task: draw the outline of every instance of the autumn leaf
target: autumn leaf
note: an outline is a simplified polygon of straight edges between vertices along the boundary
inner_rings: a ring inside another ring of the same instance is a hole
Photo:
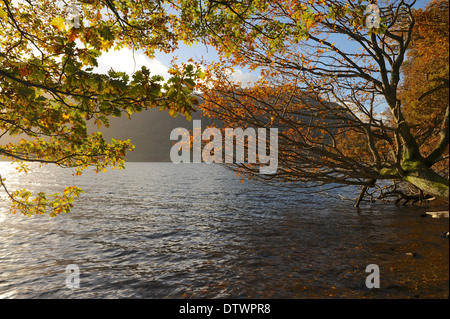
[[[61,17],[56,17],[52,19],[51,24],[52,25],[56,27],[57,29],[61,30],[65,30],[65,19],[64,19]]]
[[[284,168],[270,181],[296,182],[298,186],[336,184],[361,186],[360,198],[366,197],[368,189],[381,189],[377,199],[382,200],[388,197],[422,198],[418,190],[448,202],[448,4],[448,0],[432,0],[423,14],[411,4],[393,1],[378,3],[382,15],[380,28],[370,29],[364,25],[367,2],[359,0],[311,0],[304,2],[284,0],[274,2],[245,0],[220,2],[212,1],[178,0],[182,13],[181,29],[194,40],[216,47],[219,57],[219,62],[204,62],[208,72],[200,84],[205,102],[198,106],[207,116],[218,119],[226,127],[280,127],[278,160]],[[259,81],[245,87],[233,79],[233,68],[257,71],[261,77]],[[229,165],[249,179],[268,180],[258,172],[258,166]],[[410,18],[412,14],[416,20],[415,25]],[[404,83],[399,82],[408,73]],[[416,179],[415,172],[423,177]],[[401,94],[401,84],[406,95]],[[372,192],[371,200],[376,200]]]
[[[0,17],[1,19],[5,19],[6,21],[7,17],[7,13],[0,7]]]
[[[15,163],[21,173],[29,172],[26,162],[38,162],[73,169],[75,175],[81,175],[88,167],[97,172],[105,172],[110,168],[124,168],[126,154],[134,149],[131,141],[114,139],[107,141],[101,131],[110,125],[110,118],[120,116],[124,113],[130,116],[145,109],[156,108],[167,111],[173,116],[182,115],[191,120],[192,96],[200,71],[199,67],[181,66],[166,79],[161,76],[153,75],[153,70],[143,67],[132,74],[111,70],[106,74],[99,74],[94,71],[101,54],[113,48],[133,47],[141,50],[150,57],[157,51],[172,52],[185,35],[175,32],[178,22],[176,17],[157,3],[150,1],[140,2],[130,1],[84,2],[79,4],[81,28],[65,28],[67,12],[52,0],[44,0],[20,5],[20,10],[5,11],[4,5],[0,6],[0,61],[0,104],[2,108],[0,119],[0,156]],[[6,179],[2,176],[0,190],[6,194],[11,203],[11,211],[28,215],[48,213],[53,216],[69,212],[82,191],[74,187],[66,188],[63,193],[47,194],[40,192],[33,194],[26,190],[10,190]],[[7,135],[24,138],[17,142],[3,142]],[[88,123],[96,124],[100,132],[88,132]],[[49,22],[50,28],[43,25],[44,19]],[[4,23],[5,19],[10,19],[16,23]],[[124,29],[123,25],[131,26]]]

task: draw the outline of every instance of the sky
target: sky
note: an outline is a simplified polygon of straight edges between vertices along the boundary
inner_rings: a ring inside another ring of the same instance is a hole
[[[126,72],[130,75],[141,68],[144,64],[150,70],[153,75],[162,75],[166,80],[170,77],[167,71],[169,70],[174,56],[178,57],[178,63],[186,62],[191,58],[198,62],[204,58],[209,61],[218,60],[218,56],[214,48],[208,48],[204,45],[200,44],[189,46],[181,43],[178,50],[172,54],[165,54],[158,51],[154,59],[150,59],[141,51],[134,51],[127,48],[117,51],[111,50],[102,54],[98,61],[98,67],[94,69],[94,72],[102,73],[106,73],[112,68],[116,71]],[[237,69],[232,78],[240,82],[244,85],[257,81],[259,79],[258,75]],[[25,0],[12,0],[12,3],[16,8],[19,3],[26,4]],[[71,0],[59,3],[63,7]],[[79,46],[82,47],[81,42],[77,41]],[[36,49],[38,55],[39,53]]]
[[[218,56],[214,48],[208,47],[202,44],[198,44],[190,46],[184,44],[180,44],[179,49],[172,54],[166,54],[157,52],[154,59],[149,58],[141,51],[135,51],[125,48],[119,51],[110,51],[103,54],[98,60],[99,66],[95,70],[96,72],[105,73],[111,68],[117,71],[121,71],[130,74],[139,69],[144,65],[155,75],[161,75],[165,78],[170,78],[167,72],[171,65],[171,61],[175,55],[178,59],[178,63],[187,62],[191,57],[195,61],[199,61],[203,59],[210,61],[218,60]],[[253,71],[253,73],[246,70],[236,69],[231,79],[241,82],[244,86],[255,82],[259,79],[259,75]],[[420,8],[424,7],[430,0],[417,0],[415,7]]]
[[[127,48],[117,51],[112,50],[104,53],[98,60],[99,66],[94,71],[100,73],[105,73],[112,68],[116,71],[120,71],[125,72],[131,75],[134,71],[138,70],[144,65],[155,75],[161,75],[166,79],[170,78],[168,71],[171,66],[171,61],[175,55],[178,59],[178,63],[186,62],[191,58],[198,62],[203,59],[210,61],[218,60],[218,56],[214,48],[206,46],[202,44],[195,44],[191,46],[180,43],[179,49],[172,54],[165,54],[157,51],[154,59],[150,59],[141,51],[133,51]],[[232,75],[231,79],[241,83],[244,87],[259,80],[259,76],[257,72],[249,72],[248,70],[236,69]],[[430,0],[416,0],[416,8],[424,7]],[[25,1],[23,0],[13,0],[13,4]]]
[[[178,59],[177,63],[186,62],[191,58],[198,62],[204,58],[209,61],[219,60],[216,51],[212,48],[207,48],[203,45],[194,45],[190,46],[181,44],[179,49],[172,54],[165,54],[157,51],[154,59],[150,59],[141,51],[136,51],[126,48],[116,51],[112,50],[103,54],[98,60],[98,67],[93,71],[100,73],[105,73],[112,68],[116,71],[124,72],[131,74],[135,71],[140,69],[143,65],[147,67],[153,75],[162,75],[165,79],[170,77],[168,71],[171,66],[171,61],[175,55]],[[259,78],[258,74],[245,71],[237,68],[232,76],[233,80],[241,82],[244,86],[257,81]]]

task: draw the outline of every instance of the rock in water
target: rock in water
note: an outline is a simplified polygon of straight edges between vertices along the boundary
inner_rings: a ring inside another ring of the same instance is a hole
[[[438,211],[436,212],[426,212],[425,214],[430,216],[434,218],[449,218],[449,211]]]

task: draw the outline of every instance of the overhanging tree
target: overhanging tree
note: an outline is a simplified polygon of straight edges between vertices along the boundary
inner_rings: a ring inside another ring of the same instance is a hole
[[[163,1],[130,1],[98,0],[82,1],[77,5],[62,1],[17,1],[1,0],[0,8],[0,156],[17,162],[20,170],[28,171],[27,162],[51,163],[61,167],[73,167],[78,175],[88,167],[93,166],[97,172],[110,167],[123,167],[125,153],[133,147],[130,141],[113,140],[107,143],[100,132],[94,133],[88,132],[86,124],[90,120],[99,126],[108,126],[108,118],[112,116],[130,115],[147,108],[159,107],[173,115],[182,114],[189,118],[193,101],[191,94],[197,76],[202,75],[190,65],[171,70],[172,77],[164,82],[161,76],[152,75],[151,71],[144,67],[131,76],[112,70],[107,74],[98,74],[93,71],[102,52],[125,47],[143,50],[147,56],[152,57],[157,49],[169,53],[177,47],[178,39],[175,16],[167,11],[168,5]],[[43,192],[33,195],[27,190],[7,190],[5,176],[0,176],[0,185],[12,201],[12,210],[28,214],[49,212],[53,216],[71,209],[74,196],[78,196],[81,190],[74,186],[67,187],[62,194],[47,195]],[[1,139],[8,135],[26,137],[15,143],[1,143]]]
[[[442,128],[442,120],[449,104],[449,89],[448,85],[449,73],[449,2],[445,0],[433,0],[423,9],[416,10],[414,14],[415,20],[415,26],[411,43],[403,69],[403,80],[400,87],[400,98],[404,107],[404,114],[421,149],[421,153],[428,154],[434,150],[438,143],[448,144],[448,140],[441,140]],[[438,173],[449,176],[448,148],[433,167]]]
[[[180,1],[186,28],[199,38],[218,49],[222,60],[209,65],[207,74],[208,82],[203,88],[205,103],[202,107],[208,115],[219,118],[228,126],[279,127],[279,169],[275,175],[258,175],[258,168],[247,164],[238,165],[238,171],[248,176],[270,180],[295,181],[324,185],[359,185],[363,187],[356,205],[370,188],[376,188],[380,199],[392,196],[410,196],[398,187],[407,184],[428,195],[448,201],[449,191],[449,177],[436,169],[437,164],[448,163],[448,131],[449,111],[448,104],[435,105],[434,120],[428,123],[429,137],[435,140],[434,144],[426,140],[419,140],[410,117],[405,112],[410,102],[400,99],[399,90],[405,60],[416,30],[414,8],[415,1],[378,1],[380,24],[371,19],[377,12],[367,11],[369,2],[352,0],[344,1],[312,0],[307,2],[286,0],[280,1],[207,1]],[[237,66],[260,72],[261,80],[248,88],[231,81],[232,69]],[[448,68],[448,44],[446,50],[433,57]],[[442,80],[442,89],[448,81],[448,72]],[[448,18],[446,24],[438,27],[448,29]],[[384,109],[388,110],[388,115],[382,114]],[[444,9],[448,17],[448,5]],[[426,142],[429,147],[420,147]]]

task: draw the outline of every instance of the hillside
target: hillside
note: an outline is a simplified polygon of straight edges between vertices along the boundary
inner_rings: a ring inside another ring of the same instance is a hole
[[[163,111],[159,112],[158,109],[149,109],[133,115],[130,120],[125,116],[118,118],[114,118],[110,120],[110,128],[100,128],[108,142],[112,138],[124,140],[130,139],[136,148],[133,152],[128,153],[126,160],[133,162],[159,162],[170,161],[170,152],[171,148],[176,141],[170,141],[170,132],[175,128],[182,127],[192,131],[192,122],[187,120],[183,117],[172,118],[167,111]],[[203,118],[198,113],[200,112],[195,112],[192,119],[198,119],[202,120],[202,129],[211,124],[211,120]],[[97,131],[98,129],[92,129]]]
[[[135,150],[127,154],[126,160],[133,162],[153,162],[170,161],[170,149],[176,141],[170,141],[170,132],[175,128],[182,127],[192,131],[192,123],[183,117],[172,118],[167,111],[159,112],[159,109],[150,109],[132,115],[131,120],[125,116],[110,119],[110,127],[99,129],[91,123],[88,123],[89,132],[102,131],[108,143],[112,138],[123,140],[130,139],[135,146]],[[0,143],[4,145],[10,142],[17,142],[22,138],[27,139],[27,136],[23,135],[12,137],[6,135],[1,138]],[[213,121],[204,118],[199,115],[200,112],[192,113],[193,119],[202,119],[202,130]]]

